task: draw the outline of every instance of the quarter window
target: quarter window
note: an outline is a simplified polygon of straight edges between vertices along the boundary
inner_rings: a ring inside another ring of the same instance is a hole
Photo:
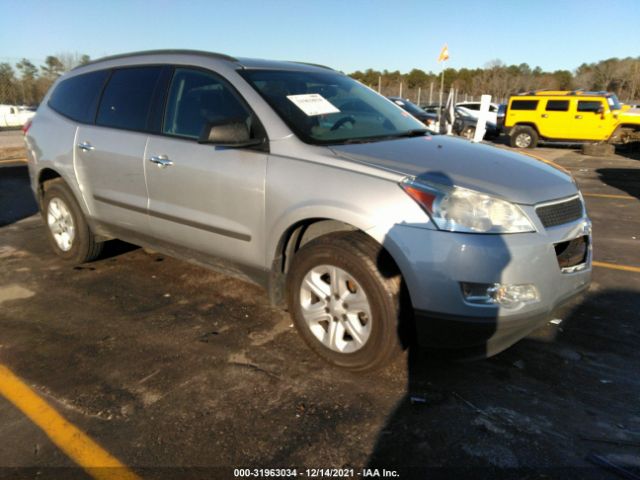
[[[98,102],[103,86],[109,74],[109,70],[103,70],[75,76],[62,81],[54,90],[48,102],[49,107],[61,114],[73,120],[83,123],[93,123],[94,121]]]
[[[511,110],[536,110],[538,104],[538,100],[513,100],[510,107]]]
[[[210,73],[196,70],[177,68],[174,74],[169,93],[163,129],[163,133],[197,139],[201,136],[206,125],[236,120],[247,122],[247,126],[250,128],[251,115],[228,86],[220,78]]]
[[[100,105],[97,118],[97,124],[110,127],[142,131],[147,130],[147,125],[149,110],[157,81],[162,67],[137,67],[115,70],[105,89]]]
[[[602,109],[602,102],[598,101],[579,101],[578,104],[577,111],[580,112],[597,112],[601,107]]]
[[[569,110],[569,101],[567,100],[548,100],[546,106],[546,111],[552,111],[565,112]]]

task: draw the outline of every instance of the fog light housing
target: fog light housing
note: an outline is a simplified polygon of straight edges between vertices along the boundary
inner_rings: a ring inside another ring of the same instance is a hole
[[[466,302],[477,305],[497,305],[509,309],[515,309],[527,304],[535,303],[540,301],[538,289],[532,284],[513,285],[496,283],[489,284],[471,283],[462,282],[461,285],[463,295]]]

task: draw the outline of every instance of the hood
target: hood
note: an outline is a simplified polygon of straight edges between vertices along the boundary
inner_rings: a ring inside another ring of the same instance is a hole
[[[577,188],[571,176],[561,170],[530,157],[483,144],[474,144],[464,139],[439,135],[367,143],[346,145],[335,145],[330,147],[335,154],[344,159],[374,166],[405,175],[447,185],[456,185],[500,197],[513,202],[530,205],[541,202],[570,196],[577,193]]]

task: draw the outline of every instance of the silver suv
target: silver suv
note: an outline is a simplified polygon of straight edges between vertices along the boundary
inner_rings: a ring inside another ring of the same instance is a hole
[[[266,288],[273,303],[288,308],[300,334],[312,350],[331,364],[356,371],[380,367],[410,341],[455,351],[464,356],[491,355],[505,349],[548,320],[555,308],[589,285],[591,268],[591,228],[579,191],[569,174],[530,158],[486,145],[475,145],[461,139],[434,135],[398,106],[345,75],[323,66],[239,58],[196,51],[154,51],[105,58],[73,70],[55,82],[26,132],[31,180],[55,253],[73,263],[96,259],[105,240],[118,238],[241,276]]]

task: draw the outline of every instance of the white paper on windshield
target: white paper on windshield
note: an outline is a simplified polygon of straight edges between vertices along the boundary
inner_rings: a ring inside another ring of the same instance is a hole
[[[308,116],[313,116],[336,113],[341,111],[319,94],[300,94],[298,95],[289,95],[286,97],[299,108]]]

